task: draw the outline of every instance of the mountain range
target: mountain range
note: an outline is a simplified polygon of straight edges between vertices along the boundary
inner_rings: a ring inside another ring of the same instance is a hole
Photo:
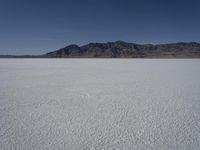
[[[74,45],[76,44],[69,45],[65,47],[45,54],[39,55],[25,55],[21,56],[7,55],[0,55],[1,58],[200,58],[200,43],[194,42],[181,42],[177,43],[161,44],[142,44],[130,43],[122,41],[115,41],[117,42],[97,43],[90,43],[86,45],[82,46]]]

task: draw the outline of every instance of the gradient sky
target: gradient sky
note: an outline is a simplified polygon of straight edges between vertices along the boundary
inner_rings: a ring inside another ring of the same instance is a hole
[[[200,43],[200,0],[0,0],[0,54],[40,54],[60,48],[70,44],[84,45],[90,42],[103,42],[121,40],[137,43],[154,43],[185,42],[195,41]]]

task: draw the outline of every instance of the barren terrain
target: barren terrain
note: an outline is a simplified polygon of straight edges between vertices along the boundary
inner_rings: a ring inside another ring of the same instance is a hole
[[[0,149],[3,150],[72,150],[86,150],[90,149],[101,150],[120,150],[124,149],[137,150],[179,150],[199,150],[200,146],[200,59],[0,59]]]

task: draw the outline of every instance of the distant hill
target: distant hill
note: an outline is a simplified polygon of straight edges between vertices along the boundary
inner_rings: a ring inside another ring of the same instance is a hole
[[[161,44],[156,45],[148,44],[141,44],[129,43],[122,41],[115,41],[117,42],[99,43],[91,43],[80,47],[76,45],[70,45],[68,46],[52,52],[45,54],[46,57],[73,57],[94,58],[155,58],[174,58],[178,57],[182,58],[200,58],[200,43],[190,42],[192,43],[183,43]]]
[[[188,43],[182,42],[178,43],[162,44],[152,45],[154,44],[141,44],[129,43],[122,41],[115,41],[117,42],[99,43],[90,43],[86,45],[82,46],[74,45],[70,45],[66,47],[47,53],[43,55],[31,56],[32,55],[18,56],[4,55],[0,57],[19,58],[200,58],[200,43],[192,42]]]

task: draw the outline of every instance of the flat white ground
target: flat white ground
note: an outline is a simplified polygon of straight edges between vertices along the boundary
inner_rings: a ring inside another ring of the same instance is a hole
[[[0,150],[53,150],[64,149],[69,150],[108,149],[112,150],[123,149],[138,150],[142,149],[146,150],[150,149],[155,150],[199,150],[200,146],[200,59],[112,59],[0,59]]]

